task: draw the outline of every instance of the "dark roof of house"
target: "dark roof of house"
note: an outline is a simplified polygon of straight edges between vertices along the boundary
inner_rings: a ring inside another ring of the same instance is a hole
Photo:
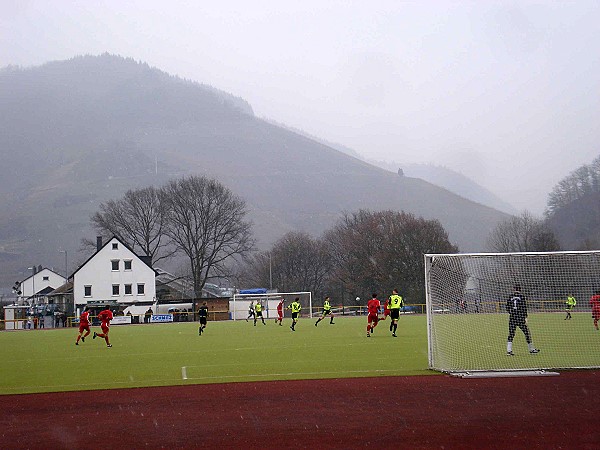
[[[68,294],[72,294],[73,292],[73,283],[72,281],[68,281],[68,282],[58,287],[48,294],[48,296],[55,296]]]
[[[64,278],[64,276],[60,274],[49,268],[45,267],[44,267],[40,270],[35,272],[37,273],[33,274],[32,274],[20,282],[23,283],[30,278],[31,278],[35,275],[39,274],[40,272],[44,270],[48,270],[53,273],[63,278]]]

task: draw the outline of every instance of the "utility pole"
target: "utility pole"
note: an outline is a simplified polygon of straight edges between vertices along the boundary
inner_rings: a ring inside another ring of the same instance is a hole
[[[68,259],[67,254],[67,250],[59,250],[60,253],[64,253],[65,255],[65,283],[68,282],[68,264],[67,266]]]

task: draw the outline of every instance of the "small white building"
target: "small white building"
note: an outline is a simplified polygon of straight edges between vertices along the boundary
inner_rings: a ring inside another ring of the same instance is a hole
[[[78,313],[81,308],[91,302],[115,302],[123,307],[142,302],[152,302],[156,297],[155,278],[155,272],[152,268],[148,258],[138,256],[131,248],[114,236],[103,246],[101,238],[97,238],[97,251],[72,274],[74,303]]]
[[[67,281],[64,277],[47,268],[33,268],[34,274],[22,281],[20,285],[21,293],[21,297],[28,298],[42,295],[41,291],[48,291],[48,288],[55,289],[62,285]]]

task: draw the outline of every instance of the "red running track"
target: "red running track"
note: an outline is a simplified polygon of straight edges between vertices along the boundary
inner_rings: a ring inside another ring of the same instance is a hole
[[[443,375],[435,376],[394,377],[220,384],[21,395],[0,396],[0,448],[88,449],[135,448],[233,448],[314,449],[343,448],[396,449],[535,448],[600,449],[600,371],[567,371],[558,376],[478,379],[461,379]]]

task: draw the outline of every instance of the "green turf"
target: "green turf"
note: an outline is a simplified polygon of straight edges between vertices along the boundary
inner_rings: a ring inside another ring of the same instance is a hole
[[[282,327],[269,320],[264,326],[259,322],[256,327],[244,321],[209,322],[205,333],[199,337],[197,323],[185,323],[112,326],[110,332],[112,348],[107,348],[102,339],[88,337],[85,342],[75,347],[76,329],[0,332],[0,394],[45,392],[229,382],[432,374],[427,368],[426,318],[422,316],[402,316],[398,330],[398,338],[391,338],[389,331],[389,319],[381,323],[371,338],[366,337],[366,317],[336,317],[334,326],[327,319],[315,327],[315,319],[302,318],[294,331],[289,330],[290,319],[286,319]]]
[[[514,356],[506,356],[506,345],[508,330],[508,314],[460,314],[438,315],[434,321],[434,340],[441,343],[434,354],[434,367],[446,371],[461,370],[546,369],[596,367],[600,366],[600,332],[595,330],[589,313],[573,313],[573,319],[565,320],[565,313],[538,313],[529,315],[528,324],[535,346],[541,350],[539,354],[529,354],[527,344],[521,330],[517,329],[513,344]]]

